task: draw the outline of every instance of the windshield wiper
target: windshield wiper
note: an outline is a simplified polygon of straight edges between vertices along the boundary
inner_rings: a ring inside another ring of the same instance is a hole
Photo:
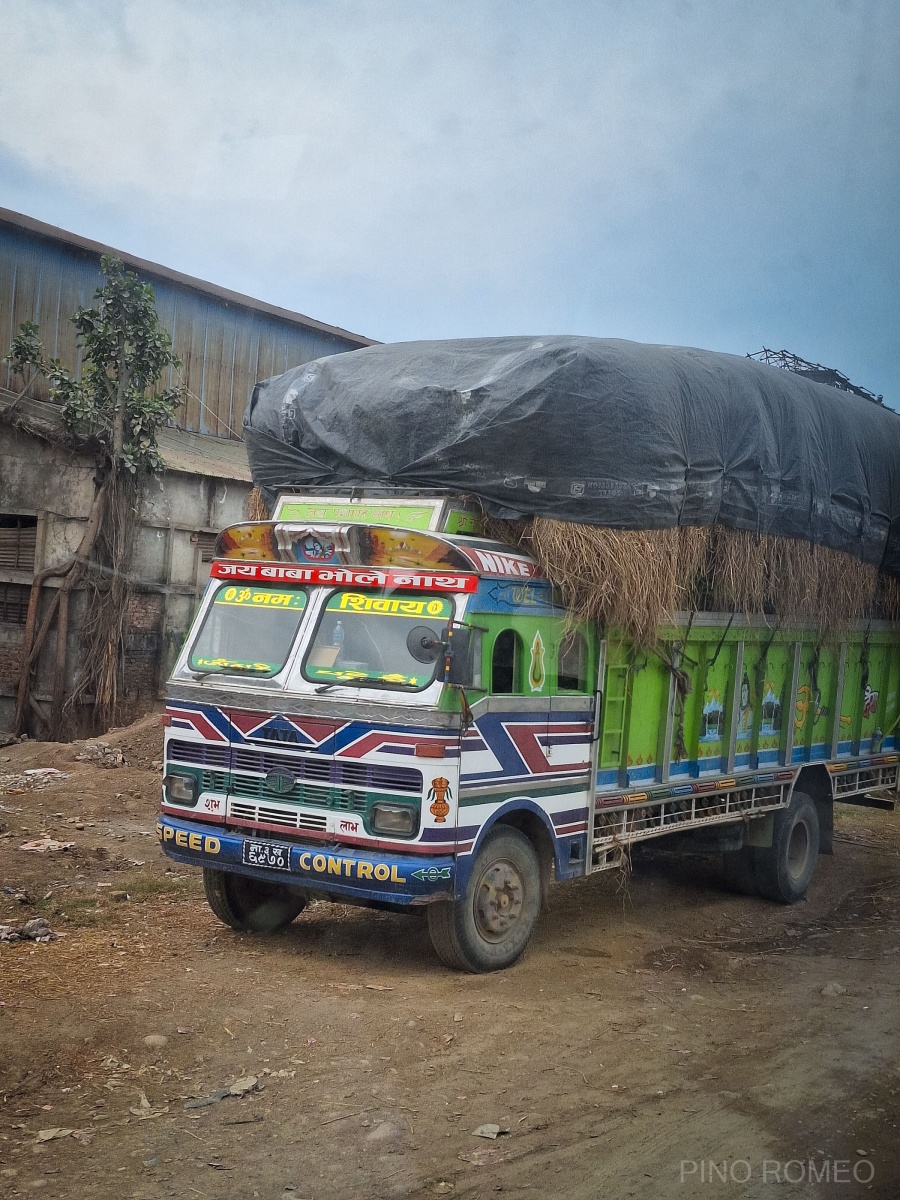
[[[388,675],[383,675],[379,676],[369,676],[357,678],[338,684],[331,684],[326,686],[331,687],[336,686],[359,687],[375,687],[387,684],[391,688],[411,688],[418,687],[418,684],[400,683],[395,678]]]
[[[224,667],[214,667],[202,672],[192,672],[196,680],[201,680],[212,674],[219,674],[230,673],[239,674],[243,673],[260,675],[269,673],[269,667],[262,668],[251,665],[241,665],[235,664]]]

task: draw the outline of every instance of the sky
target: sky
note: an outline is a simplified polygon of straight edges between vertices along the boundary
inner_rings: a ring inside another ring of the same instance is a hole
[[[768,346],[835,367],[900,410],[900,5],[891,0],[278,0],[0,0],[0,204],[133,254],[381,341],[562,332],[702,347],[742,354]]]

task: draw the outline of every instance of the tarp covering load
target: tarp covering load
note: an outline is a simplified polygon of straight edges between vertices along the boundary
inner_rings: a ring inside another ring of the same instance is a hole
[[[800,538],[847,553],[895,575],[900,573],[900,421],[896,413],[866,400],[741,357],[709,351],[584,337],[547,336],[402,343],[375,346],[314,361],[257,385],[244,424],[252,478],[270,500],[275,492],[360,484],[447,489],[478,495],[491,515],[512,519],[534,516],[623,530],[719,525],[779,537]]]

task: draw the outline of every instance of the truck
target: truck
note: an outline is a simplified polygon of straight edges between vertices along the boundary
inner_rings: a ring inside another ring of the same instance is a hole
[[[202,871],[206,897],[216,917],[237,931],[273,931],[287,926],[312,899],[359,904],[407,914],[424,909],[434,950],[449,967],[482,973],[512,966],[528,944],[551,885],[624,866],[636,844],[669,837],[671,846],[722,853],[724,883],[732,889],[789,905],[805,896],[821,854],[831,853],[834,804],[897,788],[900,711],[900,632],[889,622],[869,619],[825,637],[814,624],[719,612],[678,613],[649,647],[574,615],[538,564],[521,550],[482,536],[477,507],[451,493],[349,489],[335,494],[282,494],[270,520],[237,524],[219,534],[207,590],[167,687],[163,802],[156,832],[166,856]]]

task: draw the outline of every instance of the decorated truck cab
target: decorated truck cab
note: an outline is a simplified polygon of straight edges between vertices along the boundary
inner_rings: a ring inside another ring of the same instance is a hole
[[[826,646],[814,632],[719,614],[696,614],[660,634],[658,650],[643,650],[573,617],[535,563],[524,554],[480,536],[477,511],[447,495],[343,497],[282,496],[271,521],[234,525],[220,534],[206,594],[168,685],[163,794],[158,836],[167,856],[203,869],[207,900],[218,918],[239,931],[283,928],[314,898],[408,911],[425,906],[434,948],[447,965],[476,972],[507,967],[524,952],[550,883],[621,865],[630,844],[667,834],[723,851],[730,885],[790,904],[806,893],[820,852],[830,851],[832,802],[897,784],[896,726],[900,720],[900,656],[895,628],[872,622]]]

